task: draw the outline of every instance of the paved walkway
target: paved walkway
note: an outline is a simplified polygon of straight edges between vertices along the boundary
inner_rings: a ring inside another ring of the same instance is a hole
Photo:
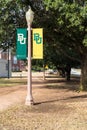
[[[15,105],[13,104],[20,102],[24,100],[26,96],[26,88],[25,90],[26,86],[17,87],[19,86],[15,87],[11,87],[13,88],[9,87],[5,89],[6,88],[2,89],[4,88],[0,88],[0,110],[6,109],[7,108],[11,105]]]
[[[27,85],[23,85],[19,86],[9,87],[0,88],[0,110],[6,109],[7,108],[12,105],[16,105],[15,104],[23,102],[25,104],[26,97],[27,93]],[[36,77],[36,74],[33,75],[32,88],[34,88],[44,86],[44,82],[42,85],[43,80],[43,76],[38,75],[39,77]],[[33,89],[33,94],[35,94],[36,93]]]

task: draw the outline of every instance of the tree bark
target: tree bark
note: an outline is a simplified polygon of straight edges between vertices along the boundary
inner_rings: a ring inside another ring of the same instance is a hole
[[[66,80],[69,81],[70,81],[71,68],[72,67],[68,64],[66,67]]]
[[[85,54],[82,58],[81,72],[80,85],[80,91],[85,90],[87,90],[87,55]]]

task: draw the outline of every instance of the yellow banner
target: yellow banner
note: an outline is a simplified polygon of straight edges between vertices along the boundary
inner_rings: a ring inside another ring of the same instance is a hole
[[[32,30],[33,32],[33,59],[43,59],[43,29],[41,28],[37,28]]]

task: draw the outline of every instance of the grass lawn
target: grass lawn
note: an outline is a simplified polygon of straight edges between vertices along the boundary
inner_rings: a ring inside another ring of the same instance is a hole
[[[4,78],[0,78],[0,87],[8,87],[20,85],[25,85],[27,82],[27,80],[23,78],[9,78],[11,79]]]
[[[19,105],[11,108],[1,113],[0,114],[0,130],[87,130],[87,111],[86,106],[87,108],[87,102],[83,107],[83,103],[81,102],[75,103],[77,102],[72,103],[66,102],[61,101],[61,102],[46,103],[37,105],[30,107],[28,107],[24,105]]]
[[[26,101],[23,101],[20,103],[15,104],[11,106],[7,109],[2,111],[0,111],[0,130],[87,130],[87,92],[82,92],[78,93],[74,90],[78,87],[79,81],[74,79],[70,82],[69,83],[67,82],[66,84],[65,80],[60,78],[58,79],[50,78],[52,79],[46,79],[44,83],[43,80],[37,80],[33,81],[33,85],[40,85],[37,87],[33,87],[33,96],[35,104],[36,105],[31,106],[27,106],[23,103]],[[20,79],[0,79],[0,84],[4,84],[2,87],[8,86],[6,84],[8,84],[10,88],[11,83],[13,86],[18,85],[22,85],[26,84],[26,79],[18,78]],[[23,91],[24,93],[24,88]],[[42,84],[42,88],[41,86]]]

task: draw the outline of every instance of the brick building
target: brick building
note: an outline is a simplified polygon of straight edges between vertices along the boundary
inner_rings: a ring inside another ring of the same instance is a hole
[[[5,60],[7,60],[8,64],[7,62],[8,66],[10,62],[10,67],[11,71],[20,71],[25,70],[25,64],[23,60],[17,60],[16,56],[15,55],[11,55],[11,51],[10,48],[8,52],[8,50],[4,52],[1,50],[0,51],[0,59]]]
[[[23,60],[17,60],[17,57],[16,56],[12,56],[12,71],[21,71],[25,70],[25,64]]]

